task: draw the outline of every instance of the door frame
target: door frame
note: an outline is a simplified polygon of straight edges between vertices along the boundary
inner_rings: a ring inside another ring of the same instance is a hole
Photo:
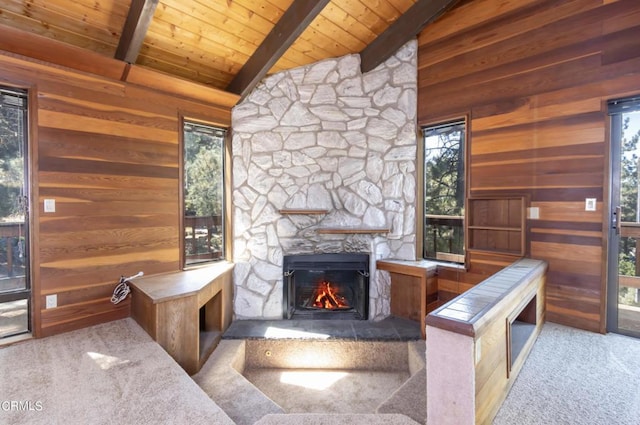
[[[621,175],[621,166],[620,161],[622,148],[620,135],[622,134],[623,118],[624,111],[637,111],[640,107],[640,97],[625,98],[607,102],[607,114],[609,118],[607,124],[608,156],[609,177],[607,211],[603,221],[607,227],[606,252],[606,331],[634,337],[640,337],[640,333],[619,328],[618,294],[619,290],[619,247],[621,223],[621,213],[619,206],[621,191],[620,179]]]

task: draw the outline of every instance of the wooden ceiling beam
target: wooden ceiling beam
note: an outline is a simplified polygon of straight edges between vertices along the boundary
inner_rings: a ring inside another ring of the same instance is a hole
[[[315,1],[301,0],[295,0],[285,12],[277,23],[227,87],[227,91],[237,94],[242,98],[252,90],[313,20],[331,0],[319,0]]]
[[[130,7],[115,54],[115,58],[126,62],[133,65],[136,61],[156,8],[158,4],[158,0],[132,0]]]
[[[386,60],[407,42],[417,35],[426,25],[434,21],[456,4],[460,0],[419,0],[395,21],[371,43],[360,52],[361,60],[361,69],[363,73],[370,71]]]

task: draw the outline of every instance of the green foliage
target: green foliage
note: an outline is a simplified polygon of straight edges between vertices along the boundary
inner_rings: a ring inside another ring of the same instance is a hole
[[[24,116],[25,112],[23,109],[4,104],[0,101],[0,218],[15,217],[21,214],[19,207],[19,197],[21,196],[24,183],[24,162],[23,151],[24,143],[23,139],[24,135]]]
[[[4,172],[8,171],[11,160],[22,155],[21,154],[24,120],[23,118],[24,110],[6,105],[4,105],[0,102],[0,167]]]
[[[223,168],[224,164],[224,132],[214,128],[185,122],[184,141],[184,192],[185,216],[208,217],[220,216],[223,214],[224,182]],[[221,225],[210,226],[212,222],[221,222],[214,219],[202,221],[191,228],[185,226],[185,252],[187,256],[187,264],[211,260],[221,256],[223,249],[223,234]]]
[[[432,216],[463,216],[465,191],[464,182],[464,123],[455,123],[445,126],[439,126],[425,129],[424,133],[425,147],[425,254],[425,258],[435,258],[437,252],[464,254],[464,245],[463,224],[461,220],[448,220]]]
[[[185,209],[189,215],[204,216],[220,215],[222,212],[223,190],[223,138],[218,136],[196,131],[185,132],[185,174],[184,185]]]
[[[639,160],[637,152],[640,135],[640,131],[628,138],[624,136],[629,126],[629,117],[625,117],[623,124],[623,133],[621,141],[621,162],[620,203],[622,215],[621,220],[624,222],[635,222],[640,221],[638,214],[638,166]],[[619,240],[619,252],[618,271],[619,275],[628,276],[636,276],[637,246],[636,238],[624,237]],[[637,289],[620,286],[618,296],[619,302],[628,305],[640,305],[636,300],[636,293]]]
[[[638,192],[638,163],[639,159],[637,154],[638,142],[640,136],[640,132],[629,138],[622,136],[621,149],[622,154],[621,163],[621,196],[620,203],[622,210],[622,221],[629,222],[639,221],[637,216]],[[628,117],[624,120],[623,131],[628,130],[629,121]]]

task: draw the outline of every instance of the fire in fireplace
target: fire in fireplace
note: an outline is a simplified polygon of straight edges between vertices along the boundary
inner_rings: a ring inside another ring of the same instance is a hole
[[[353,319],[366,320],[368,316],[369,288],[369,254],[343,253],[341,254],[321,254],[289,255],[284,257],[283,266],[283,289],[284,303],[283,318],[288,319]]]

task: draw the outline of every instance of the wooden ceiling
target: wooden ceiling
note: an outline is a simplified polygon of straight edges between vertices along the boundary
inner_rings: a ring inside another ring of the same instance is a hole
[[[328,58],[361,52],[363,67],[371,69],[391,54],[390,48],[396,49],[457,1],[453,0],[5,0],[0,3],[0,24],[39,35],[114,58],[238,94],[246,93],[266,74],[301,66]]]

